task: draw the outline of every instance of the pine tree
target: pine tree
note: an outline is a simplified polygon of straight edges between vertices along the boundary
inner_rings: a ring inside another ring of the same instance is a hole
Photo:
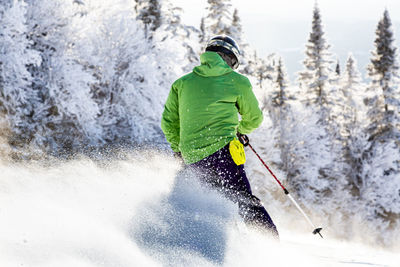
[[[199,60],[198,56],[201,51],[202,45],[198,38],[202,38],[202,32],[192,26],[188,26],[182,23],[181,17],[183,12],[182,8],[174,6],[170,0],[160,1],[161,13],[160,12],[161,19],[161,24],[158,31],[153,33],[152,44],[154,48],[153,52],[162,54],[166,46],[173,46],[184,51],[185,53],[185,60],[181,61],[188,64],[182,66],[185,72],[191,71],[195,65],[199,64]],[[165,65],[160,65],[160,69],[165,69]]]
[[[353,124],[357,121],[363,116],[362,112],[361,107],[358,103],[361,99],[359,95],[362,92],[361,75],[357,67],[357,63],[352,54],[349,54],[348,59],[347,57],[346,67],[341,80],[340,89],[341,98],[337,101],[336,106],[345,105],[342,107],[343,117],[343,124],[349,126]]]
[[[266,89],[264,83],[267,80],[271,81],[274,79],[275,69],[270,59],[276,55],[270,55],[268,59],[259,58],[256,52],[254,52],[252,58],[246,63],[248,63],[246,67],[248,68],[248,71],[244,73],[250,72],[249,73],[250,75],[255,77],[257,80],[256,86],[260,88],[261,89]]]
[[[343,80],[344,87],[346,88],[346,94],[349,94],[348,90],[354,86],[360,85],[361,81],[361,75],[357,67],[357,63],[352,54],[349,54],[348,58],[347,59]]]
[[[335,68],[329,81],[330,87],[334,86],[333,87],[337,86],[340,82],[341,76],[341,69],[339,60],[337,59],[335,66]],[[331,90],[336,90],[332,88],[331,88]],[[328,88],[328,94],[330,93]]]
[[[203,17],[201,18],[200,29],[199,38],[201,43],[204,43],[206,40],[206,35],[205,22],[205,18]]]
[[[340,169],[339,150],[334,134],[337,130],[337,126],[331,116],[332,102],[338,91],[337,85],[333,84],[334,72],[331,68],[332,60],[329,50],[330,46],[325,39],[319,8],[316,4],[313,11],[312,28],[306,48],[306,58],[304,62],[305,70],[299,73],[299,79],[301,93],[297,100],[306,105],[300,109],[296,108],[292,115],[296,115],[296,120],[290,128],[294,134],[287,137],[291,149],[290,166],[288,176],[289,181],[297,190],[298,195],[311,201],[323,208],[325,203],[319,202],[321,198],[329,198],[333,207],[340,207],[340,197],[331,197],[344,189],[345,181]]]
[[[254,81],[252,85],[254,90],[258,95],[260,99],[260,105],[261,109],[267,112],[271,112],[271,92],[269,89],[275,86],[274,83],[274,79],[276,78],[275,59],[276,55],[274,54],[269,55],[267,58],[262,58],[258,57],[256,51],[249,48],[246,50],[246,54],[251,52],[251,57],[246,58],[245,60],[241,60],[241,64],[242,64],[239,68],[239,72],[245,75]],[[244,57],[243,53],[240,58]]]
[[[321,106],[327,103],[327,92],[329,85],[329,81],[333,71],[331,69],[330,65],[332,64],[331,55],[329,51],[330,46],[327,42],[325,38],[319,9],[317,5],[315,5],[313,13],[312,28],[306,48],[306,58],[303,63],[305,68],[305,70],[299,73],[299,79],[300,86],[307,94],[305,98],[307,104],[316,103]]]
[[[367,219],[381,220],[378,229],[383,232],[399,227],[400,209],[400,196],[399,192],[400,188],[400,131],[399,127],[400,119],[399,109],[400,94],[398,85],[399,79],[397,57],[397,48],[395,47],[392,29],[392,24],[387,10],[385,10],[382,18],[379,22],[376,30],[375,49],[372,53],[371,63],[368,67],[368,74],[371,80],[368,90],[369,96],[366,100],[368,107],[367,115],[369,120],[369,124],[366,130],[369,143],[365,150],[364,155],[366,163],[363,167],[363,175],[361,191],[360,194],[365,205],[365,211]]]
[[[281,161],[281,168],[285,173],[289,173],[290,159],[290,149],[288,141],[288,135],[291,135],[290,130],[292,122],[290,117],[291,111],[287,89],[288,89],[288,80],[285,68],[283,63],[282,58],[279,57],[278,62],[276,69],[276,77],[274,81],[274,85],[271,100],[270,114],[273,124],[274,128],[277,132],[277,137],[276,144],[279,148]]]
[[[339,60],[337,60],[336,67],[335,69],[336,75],[340,77],[341,73],[340,64]]]
[[[272,97],[272,105],[275,107],[281,107],[285,105],[288,99],[287,93],[286,91],[288,84],[287,75],[285,69],[283,65],[282,58],[279,58],[279,59],[276,72],[277,76],[275,80],[275,86]]]
[[[239,13],[236,8],[233,13],[231,26],[229,30],[230,36],[235,39],[240,48],[241,53],[240,60],[240,66],[238,70],[241,73],[248,76],[256,76],[261,88],[263,85],[263,80],[269,77],[271,70],[267,63],[265,59],[258,58],[256,51],[252,49],[248,43],[244,40],[242,27],[240,18]],[[253,69],[253,72],[248,70]]]
[[[371,63],[368,67],[368,74],[371,80],[368,90],[372,94],[367,101],[370,108],[368,112],[371,122],[368,129],[372,141],[385,135],[392,135],[397,132],[396,126],[399,122],[400,92],[398,85],[399,79],[397,57],[397,49],[394,45],[394,41],[392,29],[392,24],[387,10],[385,10],[382,18],[379,22],[376,30],[375,49],[372,53]]]
[[[231,29],[232,23],[232,17],[233,19],[231,8],[232,10],[231,0],[208,0],[208,5],[206,8],[208,13],[204,20],[205,24],[205,39],[207,40],[211,38],[211,36],[218,35],[232,35]]]
[[[358,117],[358,120],[364,120],[365,114],[365,106],[362,102],[364,97],[365,86],[363,83],[361,75],[358,69],[357,63],[355,59],[351,53],[350,53],[347,59],[346,63],[346,67],[341,79],[341,89],[344,95],[348,100],[348,104],[354,107],[356,111],[355,117]]]
[[[361,90],[361,76],[357,68],[357,64],[352,54],[349,54],[346,64],[346,67],[339,88],[338,97],[333,104],[335,107],[332,112],[335,114],[335,120],[337,123],[337,129],[335,137],[340,148],[340,157],[341,167],[343,171],[343,175],[348,178],[349,191],[354,197],[359,197],[359,191],[362,184],[362,180],[361,176],[363,165],[363,157],[366,141],[365,135],[362,133],[361,118],[363,115],[360,107],[357,103],[357,95]]]
[[[241,22],[238,12],[238,9],[235,9],[233,15],[232,21],[232,25],[230,29],[230,36],[235,39],[238,43],[240,45],[242,45],[242,36],[243,34]]]

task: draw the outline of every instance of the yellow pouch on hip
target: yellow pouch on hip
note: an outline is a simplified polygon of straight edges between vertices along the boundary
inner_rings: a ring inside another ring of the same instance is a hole
[[[243,145],[240,141],[235,139],[236,140],[232,140],[229,145],[229,149],[231,156],[233,160],[237,165],[241,165],[245,163],[246,162],[246,158]]]

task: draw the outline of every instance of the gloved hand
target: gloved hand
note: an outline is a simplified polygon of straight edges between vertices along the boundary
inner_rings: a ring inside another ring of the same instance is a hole
[[[238,139],[244,146],[248,146],[249,144],[249,139],[247,135],[244,135],[238,132],[237,135]]]

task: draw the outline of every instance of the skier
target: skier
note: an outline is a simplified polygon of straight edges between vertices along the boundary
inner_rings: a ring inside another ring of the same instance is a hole
[[[227,36],[216,36],[208,42],[205,53],[200,56],[201,65],[194,68],[192,72],[182,77],[173,83],[163,112],[161,126],[166,138],[175,154],[183,158],[187,165],[201,171],[204,182],[220,190],[231,200],[238,204],[240,215],[247,224],[254,225],[269,232],[278,237],[277,229],[265,208],[261,204],[260,200],[252,194],[251,188],[244,169],[245,156],[242,142],[248,141],[247,135],[261,124],[263,116],[249,81],[246,77],[234,71],[239,65],[239,47],[233,39]],[[241,120],[238,119],[238,112],[241,116]]]

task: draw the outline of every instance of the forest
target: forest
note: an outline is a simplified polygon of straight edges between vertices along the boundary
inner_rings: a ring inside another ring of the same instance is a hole
[[[285,69],[284,59],[275,53],[261,58],[247,41],[242,28],[240,15],[229,0],[207,0],[207,10],[198,27],[185,25],[181,19],[182,9],[169,0],[0,0],[0,159],[6,161],[30,161],[52,157],[66,159],[81,155],[96,157],[103,154],[108,156],[123,149],[131,151],[149,149],[172,155],[160,127],[161,114],[172,82],[199,64],[199,57],[206,43],[213,35],[226,34],[238,41],[241,49],[241,65],[238,71],[249,78],[264,114],[264,121],[261,127],[249,136],[252,143],[310,213],[311,217],[330,227],[330,232],[340,238],[357,238],[364,241],[392,246],[400,237],[400,117],[399,59],[389,10],[385,10],[380,20],[376,22],[374,49],[371,53],[366,78],[361,76],[355,59],[350,52],[345,67],[336,62],[323,26],[322,13],[317,4],[310,12],[312,23],[309,36],[304,36],[306,44],[302,71],[298,73],[295,81],[289,81]],[[254,190],[273,212],[275,205],[291,209],[272,179],[267,176],[258,161],[247,151],[249,159],[246,168]]]

